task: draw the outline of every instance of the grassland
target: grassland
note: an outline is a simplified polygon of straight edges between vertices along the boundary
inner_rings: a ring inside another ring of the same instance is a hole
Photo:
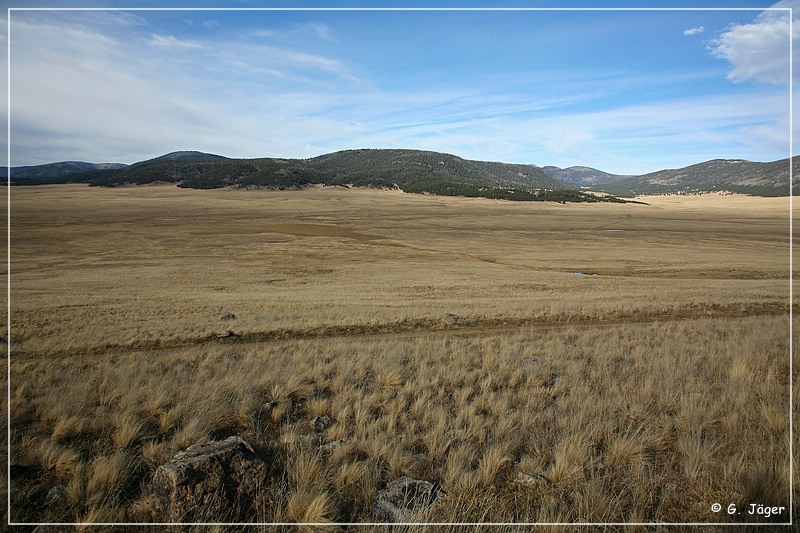
[[[789,511],[768,518],[712,512],[711,504],[789,506],[789,442],[788,199],[732,196],[654,197],[637,204],[536,204],[327,187],[297,191],[191,190],[162,186],[104,189],[63,185],[12,188],[11,344],[10,411],[11,519],[18,522],[158,522],[150,481],[157,466],[197,440],[240,435],[272,462],[271,484],[246,519],[261,522],[371,522],[375,492],[400,474],[433,481],[448,495],[420,518],[432,522],[668,522],[789,521]],[[324,414],[335,423],[318,433],[309,421]],[[448,312],[464,316],[464,324],[446,325],[441,318]],[[216,339],[220,329],[233,329],[237,337]],[[223,312],[236,313],[236,320],[220,322]],[[516,483],[520,473],[540,482]]]

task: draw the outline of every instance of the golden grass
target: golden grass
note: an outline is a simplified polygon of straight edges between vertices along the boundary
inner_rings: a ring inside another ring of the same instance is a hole
[[[171,187],[108,189],[56,186],[13,189],[11,414],[12,520],[35,522],[97,520],[148,522],[159,520],[150,482],[157,466],[196,441],[238,434],[275,458],[268,486],[253,507],[251,519],[262,522],[362,522],[374,520],[373,497],[389,481],[405,475],[434,482],[448,496],[421,516],[435,522],[728,522],[742,519],[711,511],[711,503],[786,505],[788,493],[788,403],[787,236],[785,200],[734,197],[653,198],[653,205],[544,205],[321,188],[299,191],[186,191]],[[60,484],[67,488],[65,502],[46,503],[48,489]],[[446,326],[441,319],[446,311],[465,316],[465,325]],[[221,328],[236,331],[236,339],[213,338]],[[314,427],[315,418],[328,416],[329,426]],[[218,320],[226,310],[237,314],[235,321]]]

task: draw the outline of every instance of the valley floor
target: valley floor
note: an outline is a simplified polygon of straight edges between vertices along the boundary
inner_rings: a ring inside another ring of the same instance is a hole
[[[727,515],[727,505],[789,506],[789,200],[716,195],[647,198],[640,204],[544,204],[414,195],[399,192],[317,187],[299,191],[187,190],[171,186],[107,189],[67,185],[11,188],[11,323],[10,396],[3,411],[10,411],[11,519],[16,522],[159,522],[151,482],[156,468],[194,441],[240,435],[271,461],[270,483],[245,517],[196,516],[196,520],[275,522],[375,522],[375,493],[400,475],[431,481],[448,496],[417,517],[426,522],[668,522],[788,522],[790,510],[769,516]],[[311,421],[326,415],[331,425],[316,429]],[[445,313],[458,314],[457,324],[446,323]]]

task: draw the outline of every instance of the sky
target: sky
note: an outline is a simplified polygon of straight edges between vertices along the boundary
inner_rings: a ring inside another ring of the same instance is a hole
[[[648,2],[425,2],[226,2],[224,7],[282,7],[290,10],[66,10],[54,8],[184,7],[212,7],[221,3],[6,1],[0,39],[11,51],[0,58],[9,80],[2,119],[10,122],[11,166],[73,161],[132,163],[178,150],[196,150],[239,158],[268,157],[305,158],[344,149],[403,148],[442,151],[470,159],[557,166],[588,166],[619,174],[638,174],[720,158],[770,161],[789,157],[791,133],[800,121],[790,121],[790,43],[800,36],[800,26],[785,8],[793,8],[800,18],[800,0],[767,1],[689,2],[683,5],[713,7],[709,10],[345,10],[294,10],[298,7],[542,7],[652,7]]]

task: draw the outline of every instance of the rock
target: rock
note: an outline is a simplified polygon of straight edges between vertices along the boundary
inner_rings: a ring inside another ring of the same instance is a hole
[[[377,492],[374,503],[374,508],[379,520],[386,522],[411,522],[418,518],[418,513],[422,512],[444,497],[444,493],[434,487],[433,483],[422,480],[415,480],[405,476],[391,482],[383,489]]]
[[[46,499],[48,503],[63,502],[67,500],[67,488],[63,485],[60,484],[53,487],[48,491]]]
[[[343,444],[343,440],[337,440],[321,445],[319,448],[320,453],[324,456],[328,456],[336,449]]]
[[[453,440],[461,438],[465,434],[465,430],[463,429],[453,429],[448,431],[447,431],[444,436],[446,440]]]
[[[216,334],[216,338],[221,338],[236,337],[236,333],[230,330],[222,330]]]
[[[318,416],[313,418],[310,423],[312,427],[315,431],[319,432],[323,431],[332,425],[332,420],[327,414],[322,416]]]
[[[198,443],[175,455],[172,460],[158,468],[153,479],[153,486],[159,509],[169,522],[184,522],[196,520],[218,519],[238,510],[237,506],[245,505],[253,500],[266,479],[268,470],[264,461],[256,455],[251,446],[239,437],[230,437],[224,441]]]
[[[515,483],[523,485],[528,487],[535,488],[541,486],[547,486],[551,485],[551,481],[547,478],[541,474],[535,473],[522,472],[520,471],[515,479]]]
[[[318,449],[322,446],[325,441],[322,435],[318,434],[304,434],[302,435],[298,435],[294,438],[293,445],[298,448],[312,449]]]
[[[522,363],[523,368],[532,369],[541,366],[542,362],[541,358],[536,356],[532,356],[523,360]]]
[[[225,312],[220,316],[220,320],[225,321],[233,320],[237,318],[235,314],[230,312]]]
[[[443,319],[446,324],[451,325],[458,325],[466,323],[466,319],[462,316],[452,313],[446,313]]]

